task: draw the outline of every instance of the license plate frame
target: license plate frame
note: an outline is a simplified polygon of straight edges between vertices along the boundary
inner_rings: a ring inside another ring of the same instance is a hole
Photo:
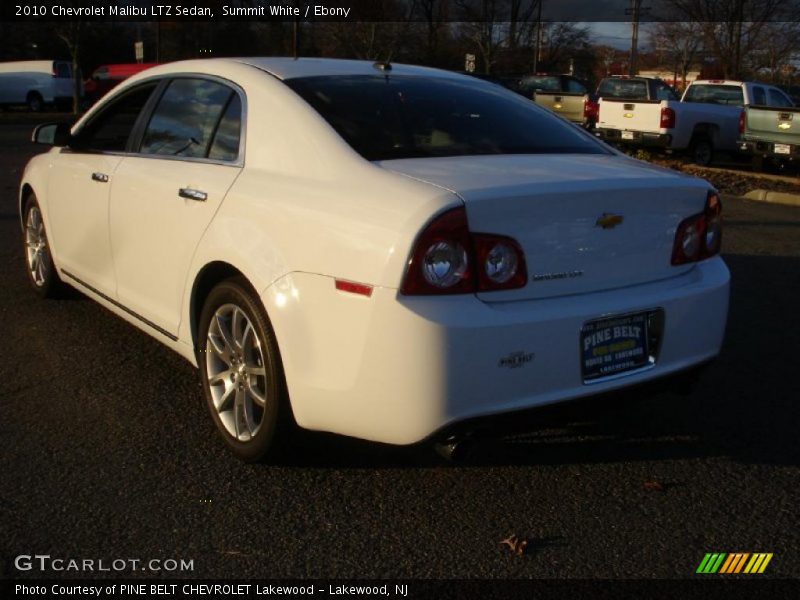
[[[585,322],[579,332],[582,380],[586,384],[626,375],[655,365],[656,342],[652,332],[654,311],[642,311],[621,315],[606,316]]]
[[[633,131],[622,131],[621,134],[621,139],[626,140],[631,140],[635,139],[635,135]]]
[[[775,154],[780,154],[787,155],[791,154],[791,145],[787,144],[781,144],[777,143],[773,145]]]

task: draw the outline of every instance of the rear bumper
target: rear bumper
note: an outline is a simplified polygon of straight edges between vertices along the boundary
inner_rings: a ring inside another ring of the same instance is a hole
[[[739,153],[748,155],[783,159],[784,160],[796,160],[800,159],[800,144],[788,144],[776,143],[771,141],[751,140],[740,140],[737,144],[737,149]],[[784,148],[776,152],[776,146]],[[788,147],[788,153],[784,150]]]
[[[624,144],[648,147],[669,148],[672,142],[672,135],[668,134],[651,132],[629,131],[625,132],[633,137],[627,138],[623,137],[623,131],[623,130],[608,128],[598,128],[594,131],[600,138],[607,142],[617,144]]]
[[[486,303],[473,296],[405,297],[388,288],[375,288],[371,298],[336,291],[332,279],[318,275],[293,273],[264,291],[262,298],[272,319],[283,360],[294,415],[300,426],[395,444],[412,444],[460,421],[524,409],[602,393],[653,380],[708,361],[720,352],[728,312],[729,272],[723,261],[717,257],[700,263],[685,274],[665,280],[608,291],[539,300]],[[585,385],[581,371],[580,332],[585,323],[596,318],[661,308],[665,317],[658,359],[652,368]]]

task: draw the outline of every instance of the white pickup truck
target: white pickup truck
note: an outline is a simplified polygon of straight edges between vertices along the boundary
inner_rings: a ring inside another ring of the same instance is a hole
[[[774,97],[792,104],[785,93],[773,86],[752,82],[721,80],[697,80],[688,86],[680,101],[668,100],[637,100],[621,98],[600,98],[596,134],[609,143],[657,147],[673,151],[688,151],[696,164],[706,165],[711,162],[716,151],[736,151],[739,134],[739,123],[743,108],[751,104],[767,106]]]

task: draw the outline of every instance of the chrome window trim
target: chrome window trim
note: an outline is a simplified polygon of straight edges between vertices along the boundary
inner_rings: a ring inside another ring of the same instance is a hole
[[[114,151],[73,150],[68,147],[62,149],[62,152],[70,152],[102,155],[192,162],[242,168],[245,166],[245,156],[248,109],[247,96],[242,87],[232,81],[219,76],[201,73],[188,72],[177,73],[151,76],[137,81],[135,84],[116,90],[112,96],[102,101],[101,111],[105,106],[114,102],[117,96],[121,96],[140,84],[157,83],[165,80],[170,81],[177,79],[205,79],[228,87],[239,96],[242,107],[239,147],[239,152],[236,160],[230,160],[212,159],[200,157],[186,157],[154,154],[138,152]],[[95,116],[93,115],[72,134],[77,136],[83,128],[87,126],[94,120]],[[145,131],[152,117],[151,111],[145,129]],[[156,103],[154,110],[159,105]]]

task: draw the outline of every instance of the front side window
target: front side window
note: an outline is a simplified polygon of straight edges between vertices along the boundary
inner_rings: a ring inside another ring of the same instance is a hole
[[[204,158],[208,157],[214,134],[235,92],[229,87],[216,82],[202,79],[182,78],[171,81],[158,103],[145,130],[140,150],[141,153],[158,155],[195,158]]]
[[[81,129],[71,146],[80,150],[124,152],[126,147],[128,140],[138,117],[156,87],[158,83],[155,82],[138,87],[113,100],[106,106]]]
[[[582,154],[607,154],[608,150],[578,128],[518,95],[498,86],[457,79],[392,75],[363,75],[359,76],[324,76],[290,79],[284,82],[322,115],[346,142],[369,161],[422,157],[510,154],[575,153]]]

